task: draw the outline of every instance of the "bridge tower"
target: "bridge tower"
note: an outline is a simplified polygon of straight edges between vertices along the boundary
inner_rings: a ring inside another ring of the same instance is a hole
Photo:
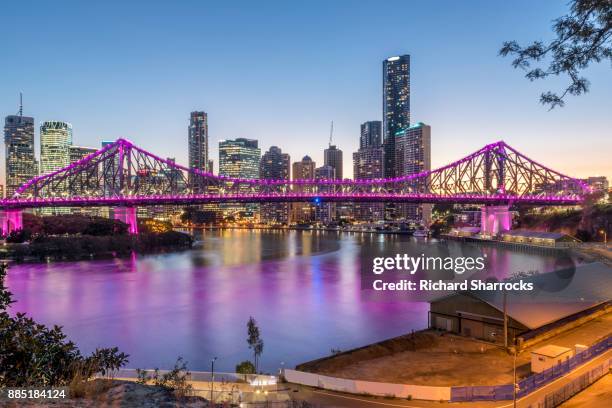
[[[5,209],[0,211],[0,225],[2,236],[8,236],[11,232],[21,230],[23,226],[22,210],[18,209]]]
[[[115,207],[113,211],[114,215],[114,219],[125,223],[129,226],[128,230],[130,234],[134,235],[138,235],[137,212],[136,212],[137,208],[133,206],[128,207]]]
[[[512,217],[508,206],[483,206],[481,209],[481,227],[480,232],[482,235],[491,236],[497,235],[502,232],[510,230],[512,223]]]

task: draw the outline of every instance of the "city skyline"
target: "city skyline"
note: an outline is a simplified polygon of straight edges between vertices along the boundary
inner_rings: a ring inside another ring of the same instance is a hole
[[[210,114],[210,157],[218,157],[218,141],[243,137],[258,140],[263,151],[274,145],[296,158],[309,154],[315,162],[322,163],[330,119],[335,123],[334,143],[349,156],[358,150],[360,123],[382,120],[380,62],[393,55],[410,54],[412,58],[412,121],[423,121],[436,129],[432,145],[432,168],[438,167],[487,143],[503,140],[570,176],[583,178],[602,175],[612,178],[612,167],[606,157],[612,146],[609,135],[610,121],[605,114],[605,99],[612,85],[605,66],[596,65],[586,70],[593,89],[584,96],[569,99],[566,107],[549,112],[536,101],[540,90],[559,87],[565,80],[529,83],[496,53],[503,40],[549,38],[551,20],[565,13],[565,6],[548,3],[528,6],[533,16],[519,31],[514,27],[528,3],[513,7],[481,3],[459,7],[448,3],[446,9],[435,15],[420,3],[398,4],[399,9],[434,18],[440,31],[429,36],[409,36],[427,22],[414,21],[414,28],[398,28],[390,22],[366,31],[372,38],[362,42],[363,35],[346,20],[332,34],[333,49],[321,47],[321,56],[306,65],[306,69],[319,68],[325,75],[311,75],[295,65],[316,51],[311,29],[298,23],[287,33],[298,42],[306,55],[278,58],[270,49],[250,68],[226,62],[245,49],[240,44],[246,37],[245,26],[226,40],[220,34],[210,38],[233,47],[224,52],[214,47],[204,58],[206,65],[194,85],[196,92],[184,85],[195,74],[177,64],[188,54],[182,45],[172,52],[169,45],[187,43],[187,33],[181,28],[165,41],[154,33],[161,51],[171,52],[166,63],[142,70],[148,58],[140,62],[126,53],[144,38],[134,28],[144,29],[161,17],[168,6],[153,5],[149,15],[135,20],[132,28],[118,23],[117,30],[99,36],[78,21],[75,27],[54,28],[48,35],[65,51],[73,50],[79,72],[62,70],[66,62],[55,60],[41,69],[31,57],[47,52],[37,41],[37,33],[25,33],[19,48],[7,42],[6,55],[19,62],[5,67],[0,102],[3,117],[18,111],[18,92],[24,90],[24,116],[34,117],[36,129],[47,119],[73,123],[75,145],[100,146],[100,141],[124,137],[155,151],[162,151],[186,165],[187,153],[185,138],[188,111],[203,110]],[[294,4],[291,8],[265,4],[264,11],[277,7],[284,18],[264,15],[261,23],[269,22],[274,29],[258,31],[257,39],[312,15]],[[348,9],[340,5],[329,6],[328,19],[338,19],[344,11],[350,16],[371,12],[378,23],[382,15],[371,3]],[[101,57],[116,55],[105,62],[105,69],[118,75],[117,84],[91,67],[100,57],[85,59],[93,49],[101,52]],[[230,11],[221,7],[195,7],[194,15],[219,17],[221,22],[229,20]],[[450,32],[478,17],[482,25],[469,33],[458,31],[458,38],[451,38]],[[248,7],[234,13],[238,22],[263,13]],[[90,51],[82,51],[75,33],[94,40]],[[12,20],[0,29],[6,39],[18,32]],[[42,3],[34,9],[34,23],[50,10]],[[110,39],[120,34],[125,36],[112,55]],[[287,45],[279,40],[270,46],[283,54]],[[344,160],[343,174],[352,175],[352,161]],[[145,41],[143,53],[153,59],[151,43]],[[222,97],[220,89],[229,89],[228,95],[241,95],[238,99]],[[90,8],[78,5],[71,13],[87,13]],[[126,5],[126,17],[133,17],[137,9]],[[169,22],[176,25],[177,11],[168,15]],[[40,152],[40,137],[37,129],[35,152]],[[162,67],[172,78],[166,79],[158,71]],[[109,17],[103,6],[97,18]],[[250,40],[253,52],[262,51]],[[33,48],[24,54],[25,44]],[[155,119],[134,121],[136,117]],[[268,94],[261,95],[264,84]],[[291,76],[283,72],[295,69]]]

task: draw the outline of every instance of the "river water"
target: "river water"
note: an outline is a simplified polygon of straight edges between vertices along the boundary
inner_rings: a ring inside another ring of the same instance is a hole
[[[427,327],[429,305],[424,301],[373,300],[366,297],[360,287],[361,261],[377,254],[408,253],[447,256],[487,254],[488,264],[483,277],[500,279],[521,272],[549,272],[573,263],[568,257],[526,253],[456,242],[425,241],[406,236],[330,232],[225,230],[196,232],[197,243],[193,250],[172,254],[135,256],[131,258],[42,264],[13,264],[6,283],[17,299],[12,312],[25,312],[41,323],[62,325],[66,333],[83,351],[88,352],[98,347],[115,346],[130,354],[129,368],[170,368],[178,356],[184,356],[192,370],[210,370],[210,358],[217,356],[215,370],[232,371],[237,363],[252,357],[246,342],[246,323],[250,315],[258,321],[264,342],[261,369],[271,372],[329,354],[331,349],[345,350]]]

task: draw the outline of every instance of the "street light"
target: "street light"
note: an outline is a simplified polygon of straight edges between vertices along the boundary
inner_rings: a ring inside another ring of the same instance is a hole
[[[214,364],[217,359],[217,357],[214,357],[211,361],[211,403],[214,403],[214,396],[213,392],[214,388]]]
[[[598,231],[602,234],[603,234],[604,240],[604,245],[607,245],[607,231],[602,229],[602,230]]]
[[[513,408],[516,408],[517,398],[517,392],[519,391],[519,387],[517,383],[516,372],[516,362],[517,350],[516,341],[513,350]]]

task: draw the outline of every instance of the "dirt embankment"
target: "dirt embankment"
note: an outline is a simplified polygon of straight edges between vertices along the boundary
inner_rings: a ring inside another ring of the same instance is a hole
[[[95,380],[88,383],[88,389],[84,391],[82,396],[63,399],[33,400],[22,399],[16,400],[10,400],[4,397],[0,397],[0,407],[13,408],[27,407],[32,408],[71,408],[78,407],[87,408],[110,407],[133,408],[174,408],[178,407],[195,408],[211,407],[204,398],[195,396],[177,397],[172,390],[157,386],[138,384],[134,382],[122,381]]]
[[[302,371],[322,373],[327,372],[335,372],[359,362],[389,356],[402,352],[409,351],[415,351],[435,347],[438,343],[439,335],[434,332],[428,331],[421,331],[400,336],[377,343],[343,352],[330,356],[304,363],[297,366],[296,369]]]

